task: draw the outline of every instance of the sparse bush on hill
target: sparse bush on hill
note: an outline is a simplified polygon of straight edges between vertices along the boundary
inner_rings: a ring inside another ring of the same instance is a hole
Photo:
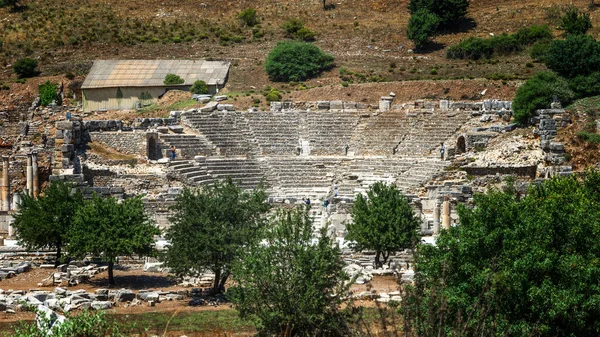
[[[57,100],[57,93],[58,85],[49,81],[47,81],[44,83],[39,85],[38,89],[38,93],[40,98],[40,103],[42,106],[46,106],[56,100]]]
[[[38,61],[34,59],[28,58],[20,58],[13,66],[13,70],[19,78],[27,78],[36,76],[38,73],[37,67],[38,65]]]
[[[351,308],[342,309],[341,305],[348,301],[350,284],[348,276],[343,270],[345,264],[338,246],[328,236],[324,228],[314,240],[312,222],[305,207],[292,210],[280,210],[267,227],[264,239],[248,247],[248,252],[234,265],[233,276],[237,286],[230,288],[227,294],[233,301],[242,318],[254,319],[261,336],[350,336],[347,318]]]
[[[501,55],[509,54],[521,51],[527,46],[539,41],[544,41],[552,38],[552,32],[548,25],[535,25],[528,28],[523,28],[513,34],[503,34],[498,36],[487,38],[470,37],[462,41],[458,44],[447,49],[447,57],[451,59],[466,59],[477,60],[483,58],[491,58],[494,54]]]
[[[600,44],[591,37],[587,35],[570,35],[564,40],[554,40],[551,45],[544,59],[546,66],[560,75],[567,78],[572,78],[581,75],[587,75],[600,70]]]
[[[600,294],[598,279],[600,272],[600,172],[587,172],[582,179],[574,176],[546,181],[532,186],[524,198],[509,185],[505,192],[492,191],[487,194],[474,196],[474,207],[458,206],[460,225],[441,232],[434,245],[421,245],[415,258],[415,284],[407,288],[400,309],[404,316],[406,336],[440,337],[461,336],[559,337],[594,336],[600,331],[600,312],[597,305]]]
[[[420,9],[411,16],[407,28],[407,36],[414,44],[416,48],[421,48],[427,44],[435,34],[438,28],[440,20],[438,16],[426,9]]]
[[[442,26],[448,26],[454,24],[463,19],[464,19],[467,13],[469,4],[469,0],[410,0],[409,6],[409,10],[412,16],[420,10],[425,9],[439,17],[439,24]]]
[[[573,92],[569,87],[569,83],[563,78],[552,72],[546,71],[537,74],[519,87],[514,98],[512,107],[514,112],[514,117],[516,121],[523,125],[527,124],[530,117],[532,117],[537,109],[547,109],[553,101],[554,95],[562,104],[567,104],[571,102],[575,96]]]
[[[191,86],[190,90],[192,94],[207,94],[209,93],[209,89],[207,83],[201,80],[198,80],[194,82],[195,83]]]
[[[286,36],[293,39],[305,41],[310,42],[315,40],[315,34],[312,30],[307,27],[305,27],[303,22],[297,19],[292,18],[286,21],[281,27],[286,33]]]
[[[171,85],[182,84],[186,82],[179,76],[175,74],[167,74],[163,82],[166,85]]]
[[[578,8],[571,4],[566,10],[564,14],[561,19],[560,29],[564,31],[566,35],[571,35],[586,34],[589,29],[592,28],[592,25],[589,14],[580,12]]]
[[[296,81],[303,81],[318,76],[322,71],[330,69],[334,66],[334,57],[325,53],[318,47],[306,42],[287,41],[283,42],[279,42],[273,50],[268,55],[265,62],[266,71],[271,80],[283,82]]]
[[[587,76],[578,76],[573,78],[569,80],[569,86],[574,93],[577,99],[599,95],[600,95],[600,72],[595,72]]]
[[[238,13],[238,18],[243,26],[252,27],[258,24],[260,22],[259,21],[256,10],[253,8],[248,8]]]
[[[268,103],[275,101],[281,101],[282,97],[281,93],[275,88],[270,87],[266,87],[263,93],[263,94]]]

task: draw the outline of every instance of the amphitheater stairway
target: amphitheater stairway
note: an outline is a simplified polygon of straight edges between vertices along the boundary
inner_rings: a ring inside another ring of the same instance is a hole
[[[223,180],[229,177],[242,188],[247,189],[252,189],[257,187],[263,178],[263,172],[257,162],[251,159],[243,158],[217,158],[213,157],[200,162],[193,160],[176,160],[171,162],[169,166],[170,171],[178,178],[192,185],[198,185],[209,184],[218,180]]]
[[[191,134],[159,134],[159,143],[158,145],[161,152],[164,157],[170,157],[170,150],[171,146],[175,146],[180,157],[185,158],[192,158],[199,155],[206,156],[211,155],[215,153],[215,146],[202,137]]]
[[[250,143],[251,135],[247,119],[243,117],[242,113],[225,111],[207,113],[203,112],[183,116],[183,120],[184,124],[198,132],[214,145],[215,153],[222,156],[236,156],[252,154],[258,154],[257,148]]]

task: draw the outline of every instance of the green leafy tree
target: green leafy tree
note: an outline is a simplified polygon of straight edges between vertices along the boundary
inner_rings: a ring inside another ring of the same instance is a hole
[[[582,75],[587,75],[593,72],[600,71],[600,44],[591,37],[587,35],[570,35],[564,40],[554,40],[551,44],[549,50],[544,58],[544,62],[548,68],[554,71],[563,77],[570,78]]]
[[[592,25],[589,14],[580,12],[578,8],[572,5],[566,9],[564,14],[561,18],[561,22],[560,29],[564,31],[568,35],[573,35],[586,34],[589,29],[592,28]]]
[[[258,24],[260,22],[259,21],[256,10],[253,8],[247,8],[239,13],[238,15],[238,19],[243,26],[252,27]]]
[[[410,0],[409,5],[409,10],[412,16],[420,10],[424,9],[436,15],[440,18],[440,26],[448,26],[456,23],[465,18],[468,10],[469,0]]]
[[[124,200],[120,203],[114,198],[105,198],[95,195],[90,200],[86,200],[82,206],[78,208],[74,216],[72,229],[70,235],[69,254],[79,257],[90,255],[101,257],[108,262],[108,276],[110,285],[115,285],[113,270],[117,257],[131,255],[151,255],[154,251],[154,236],[160,234],[159,229],[154,225],[146,214],[141,196]]]
[[[196,80],[190,89],[190,90],[192,94],[207,94],[209,93],[209,89],[207,83],[201,80]]]
[[[516,121],[523,125],[527,125],[530,118],[534,116],[536,110],[549,108],[555,97],[563,104],[568,104],[574,99],[575,95],[569,87],[569,83],[563,78],[552,72],[547,71],[545,72],[540,72],[520,86],[517,90],[512,106],[514,113],[514,117]]]
[[[58,181],[50,184],[37,199],[31,196],[26,195],[22,195],[20,206],[20,210],[14,215],[15,221],[13,225],[16,231],[16,236],[20,244],[24,246],[30,251],[47,248],[56,249],[57,254],[56,265],[60,263],[62,256],[63,248],[68,247],[70,240],[70,231],[72,227],[74,214],[82,204],[83,199],[81,194],[78,190],[74,189],[72,184]]]
[[[198,190],[185,189],[179,194],[173,207],[174,214],[171,220],[172,224],[166,232],[166,237],[169,241],[170,245],[162,258],[173,273],[179,276],[190,275],[198,275],[208,269],[216,275],[213,286],[213,292],[218,293],[222,291],[231,272],[231,265],[242,253],[244,248],[258,238],[258,233],[264,224],[264,214],[269,209],[269,205],[266,201],[267,196],[262,187],[250,192],[244,191],[229,178],[224,181]]]
[[[39,73],[37,68],[38,64],[37,60],[30,58],[22,58],[17,60],[13,66],[13,70],[19,78],[28,78],[36,76]]]
[[[489,336],[540,337],[595,336],[600,330],[600,311],[597,304],[600,299],[600,263],[600,200],[599,196],[600,176],[597,172],[589,172],[583,180],[572,177],[551,180],[531,188],[525,197],[520,197],[511,187],[504,192],[493,191],[485,195],[477,195],[474,199],[475,208],[459,207],[460,224],[440,234],[435,245],[419,246],[415,264],[415,283],[403,298],[402,309],[407,327],[417,336]]]
[[[174,85],[186,83],[184,82],[186,81],[179,76],[175,74],[167,74],[163,82],[166,85]]]
[[[44,83],[39,85],[38,87],[38,91],[40,99],[40,103],[42,106],[46,106],[55,101],[58,99],[57,91],[58,89],[58,85],[49,81],[47,81]]]
[[[237,286],[229,289],[228,294],[232,299],[242,318],[254,319],[261,335],[312,336],[348,336],[346,321],[348,310],[340,310],[340,306],[347,302],[349,286],[347,274],[343,271],[344,263],[340,249],[322,230],[315,243],[312,223],[304,207],[293,210],[280,211],[270,222],[263,241],[251,245],[249,249],[233,267],[233,277]]]
[[[284,42],[279,42],[273,50],[268,55],[265,63],[266,71],[271,80],[284,82],[295,81],[301,81],[316,77],[324,71],[330,69],[334,66],[334,57],[325,53],[316,46],[305,42],[288,41]]]
[[[435,34],[438,28],[440,20],[438,16],[426,9],[419,9],[410,17],[407,29],[407,37],[414,42],[416,48],[421,48],[427,44]]]
[[[414,247],[419,240],[420,221],[410,206],[407,198],[393,185],[387,185],[381,181],[370,186],[366,197],[361,194],[358,195],[351,211],[353,221],[346,226],[348,232],[346,239],[351,242],[354,250],[374,250],[376,254],[375,261],[376,267],[381,267],[393,252]]]

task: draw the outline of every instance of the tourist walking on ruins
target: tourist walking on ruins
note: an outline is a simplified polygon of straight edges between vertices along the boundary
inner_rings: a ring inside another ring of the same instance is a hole
[[[171,160],[174,160],[176,156],[176,149],[174,145],[171,145],[170,152],[171,150]]]
[[[443,142],[439,144],[441,144],[440,151],[440,159],[442,160],[444,159],[445,147],[443,143]]]

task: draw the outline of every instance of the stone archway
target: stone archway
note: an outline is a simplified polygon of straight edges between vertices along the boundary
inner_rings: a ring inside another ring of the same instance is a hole
[[[162,157],[161,152],[159,149],[158,140],[158,134],[154,133],[147,133],[146,151],[147,157],[150,160],[157,160],[161,158]]]
[[[458,154],[465,153],[466,151],[466,144],[465,137],[463,136],[459,136],[457,140],[456,147],[456,153]]]

